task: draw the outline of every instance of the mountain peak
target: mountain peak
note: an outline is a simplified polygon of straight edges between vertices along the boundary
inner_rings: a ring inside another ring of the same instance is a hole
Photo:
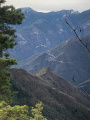
[[[29,7],[25,7],[23,8],[22,9],[23,14],[24,13],[34,12],[36,11]]]
[[[49,73],[47,74],[52,73],[50,68],[49,67],[45,67],[43,68],[35,74],[38,76],[39,76]]]

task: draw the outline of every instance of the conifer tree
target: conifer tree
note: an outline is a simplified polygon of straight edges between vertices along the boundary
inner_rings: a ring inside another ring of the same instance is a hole
[[[15,32],[16,32],[14,28],[13,29],[13,25],[17,25],[21,24],[24,17],[24,15],[21,11],[20,9],[16,9],[12,6],[2,6],[2,4],[6,1],[4,0],[0,0],[0,101],[3,100],[8,101],[6,102],[10,102],[12,93],[10,87],[11,86],[10,81],[10,73],[8,71],[11,65],[17,64],[16,63],[16,59],[11,59],[9,58],[9,54],[7,54],[7,50],[14,47],[16,44],[15,38],[16,38]]]
[[[25,14],[21,13],[21,9],[16,9],[12,6],[2,6],[4,7],[0,7],[0,57],[3,57],[3,52],[10,48],[12,48],[16,45],[15,38],[16,38],[15,31],[16,33],[15,29],[13,29],[12,25],[14,25],[19,24],[17,25],[21,24],[24,17],[24,15]],[[2,0],[0,0],[0,4],[1,4],[5,1]]]

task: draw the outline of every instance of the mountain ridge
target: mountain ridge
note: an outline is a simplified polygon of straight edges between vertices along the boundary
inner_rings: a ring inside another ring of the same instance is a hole
[[[14,97],[14,102],[21,105],[24,104],[31,106],[32,104],[32,106],[36,104],[36,102],[41,101],[42,101],[44,106],[44,110],[43,112],[44,116],[50,120],[61,120],[66,118],[70,120],[80,120],[85,119],[89,120],[90,116],[89,112],[90,110],[90,106],[89,99],[90,101],[90,96],[87,95],[79,91],[73,86],[68,83],[68,82],[49,71],[48,75],[44,75],[48,73],[46,72],[47,73],[41,75],[41,78],[36,76],[37,75],[32,75],[26,72],[25,70],[21,69],[12,69],[10,70],[12,75],[11,77],[11,81],[13,90],[19,91],[16,97]],[[54,85],[56,84],[52,82],[55,81],[57,85],[57,86]],[[51,83],[52,84],[48,84],[50,81]],[[47,84],[45,82],[47,79]],[[63,84],[60,83],[64,82],[63,83]],[[77,111],[77,112],[74,111],[78,110]],[[44,79],[43,81],[41,80]],[[53,74],[53,76],[51,75]],[[52,79],[51,77],[52,76]],[[53,80],[50,80],[51,79]]]
[[[67,80],[73,84],[77,84],[81,82],[83,82],[88,79],[90,78],[90,73],[89,75],[90,67],[90,56],[86,48],[84,48],[82,44],[77,40],[79,39],[74,38],[72,39],[67,41],[54,48],[49,51],[43,53],[36,56],[31,59],[31,58],[26,61],[23,61],[20,65],[19,67],[23,68],[27,70],[32,73],[34,73],[41,69],[41,68],[46,67],[50,67],[50,69],[54,71],[57,74]],[[85,36],[87,37],[82,37],[83,42],[85,42],[87,43],[89,48],[90,48],[90,36]],[[74,76],[75,81],[75,83],[72,79]]]
[[[23,21],[22,25],[18,26],[14,26],[17,32],[16,33],[17,37],[16,42],[17,40],[18,44],[14,49],[10,51],[11,57],[18,59],[18,61],[20,61],[28,58],[36,54],[41,53],[48,50],[65,41],[73,37],[74,35],[74,34],[70,29],[65,22],[65,16],[67,11],[67,18],[71,24],[73,24],[74,27],[78,29],[82,29],[82,33],[78,32],[82,35],[86,35],[90,34],[90,20],[89,14],[90,10],[88,12],[80,13],[75,14],[72,10],[63,10],[58,12],[42,13],[34,11],[30,8],[22,8],[25,10],[23,10],[25,15],[25,19]]]

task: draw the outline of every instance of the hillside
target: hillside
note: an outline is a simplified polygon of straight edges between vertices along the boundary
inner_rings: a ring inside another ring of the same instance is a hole
[[[17,32],[16,31],[18,45],[13,49],[14,50],[9,51],[11,55],[11,57],[18,59],[18,61],[20,61],[28,58],[39,53],[45,52],[45,51],[50,49],[63,42],[69,39],[75,35],[65,22],[65,16],[67,13],[67,19],[69,20],[70,24],[74,24],[72,25],[77,28],[77,30],[81,29],[82,30],[81,34],[79,31],[79,34],[83,36],[84,35],[89,35],[90,33],[90,10],[86,11],[85,11],[81,13],[71,10],[63,10],[55,12],[43,13],[35,11],[30,8],[22,8],[22,12],[25,14],[25,18],[23,21],[22,25],[18,26],[14,26]]]
[[[17,95],[14,99],[14,103],[21,104],[26,104],[30,106],[31,106],[37,103],[35,102],[42,101],[43,103],[44,109],[43,113],[48,119],[49,120],[73,120],[85,120],[85,119],[89,120],[90,118],[90,100],[90,96],[78,91],[78,90],[66,81],[60,77],[59,77],[53,73],[51,71],[49,68],[45,68],[34,75],[32,75],[26,72],[25,70],[21,69],[12,69],[10,70],[12,74],[11,81],[12,85],[13,85],[12,89],[18,91],[19,91]]]
[[[77,84],[85,81],[90,78],[90,54],[88,52],[76,38],[72,38],[74,39],[71,39],[50,50],[50,51],[45,52],[41,54],[36,55],[31,58],[21,62],[18,66],[27,70],[31,73],[34,73],[41,69],[41,68],[46,67],[50,67],[50,69],[54,71],[57,74],[67,80],[73,84],[77,85]],[[90,36],[86,36],[88,37],[83,37],[82,40],[86,43],[90,49]]]

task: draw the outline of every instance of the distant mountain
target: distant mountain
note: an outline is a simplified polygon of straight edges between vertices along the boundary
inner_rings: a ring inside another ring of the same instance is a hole
[[[79,42],[77,38],[73,38],[63,43],[51,50],[38,55],[34,56],[31,58],[21,62],[20,66],[18,66],[27,70],[32,73],[34,73],[41,69],[41,68],[49,66],[47,67],[49,67],[57,74],[67,80],[73,84],[77,85],[77,84],[85,81],[90,78],[90,54],[83,45]],[[90,50],[90,36],[86,36],[88,37],[83,37],[82,39],[88,46]]]
[[[87,35],[90,34],[90,10],[81,13],[71,10],[63,10],[55,12],[44,13],[38,12],[35,11],[30,8],[22,8],[22,12],[25,14],[25,18],[23,21],[22,25],[18,26],[14,26],[17,32],[16,31],[18,45],[14,49],[10,51],[11,56],[19,60],[19,61],[22,60],[26,59],[36,54],[41,53],[53,47],[54,47],[62,42],[67,40],[74,36],[74,34],[72,31],[65,22],[65,16],[67,13],[67,19],[69,20],[70,24],[76,27],[77,29],[79,28],[83,31],[79,34],[83,35]]]
[[[24,104],[28,104],[26,105],[32,106],[36,104],[36,102],[41,101],[42,101],[44,108],[43,114],[48,118],[48,120],[86,120],[90,120],[89,117],[90,119],[90,96],[87,95],[79,91],[74,87],[66,81],[60,77],[59,77],[53,73],[51,71],[49,68],[45,68],[34,75],[32,75],[26,72],[25,70],[21,69],[11,69],[12,76],[11,79],[12,86],[13,90],[19,91],[16,97],[14,97],[14,102],[21,105]]]

